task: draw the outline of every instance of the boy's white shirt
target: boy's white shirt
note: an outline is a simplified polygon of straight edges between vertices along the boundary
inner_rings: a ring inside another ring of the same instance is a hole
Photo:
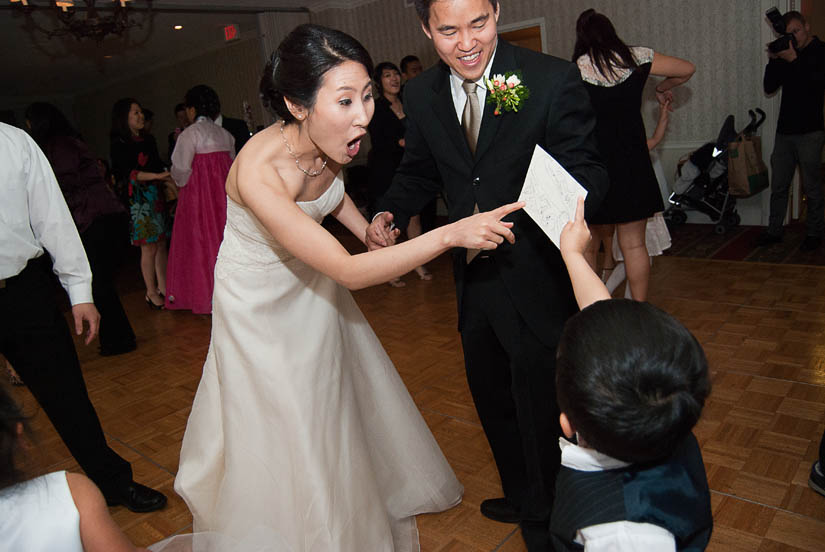
[[[618,521],[581,528],[576,533],[575,542],[582,544],[587,552],[628,552],[656,550],[658,552],[676,551],[675,539],[672,533],[659,526],[647,523],[639,523],[627,521]],[[575,470],[587,472],[603,471],[627,467],[629,464],[589,448],[579,446],[561,437],[558,442],[561,450],[561,465]]]

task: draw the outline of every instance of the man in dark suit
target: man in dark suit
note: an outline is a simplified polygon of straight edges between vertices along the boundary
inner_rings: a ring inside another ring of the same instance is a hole
[[[236,156],[251,136],[251,133],[245,121],[240,119],[226,117],[221,114],[215,119],[215,123],[222,127],[232,134],[235,140],[235,150]]]
[[[497,39],[498,0],[415,0],[423,31],[431,38],[442,62],[408,82],[404,103],[408,123],[404,158],[366,233],[371,248],[392,244],[396,230],[391,230],[392,223],[401,228],[440,190],[445,194],[450,222],[518,200],[536,143],[543,147],[589,191],[586,209],[592,213],[607,190],[607,174],[600,161],[592,134],[596,119],[575,64],[520,48]],[[525,212],[512,213],[516,244],[504,244],[491,253],[455,250],[454,265],[461,334],[469,386],[500,475],[505,497],[485,500],[481,505],[481,513],[494,520],[520,523],[529,550],[548,550],[548,523],[560,459],[558,409],[555,399],[555,349],[565,320],[578,310],[560,252]],[[483,77],[517,70],[531,95],[514,111],[496,114],[494,105],[487,104]]]

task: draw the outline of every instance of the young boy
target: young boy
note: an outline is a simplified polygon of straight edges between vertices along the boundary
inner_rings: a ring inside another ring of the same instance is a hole
[[[562,431],[570,439],[577,435],[577,444],[560,438],[562,457],[550,527],[555,550],[705,550],[712,530],[709,490],[700,450],[691,429],[697,422],[710,388],[706,358],[699,343],[682,324],[666,313],[646,303],[611,298],[606,288],[582,256],[589,237],[580,199],[575,220],[566,226],[561,236],[561,249],[581,311],[567,322],[557,352],[557,393]]]

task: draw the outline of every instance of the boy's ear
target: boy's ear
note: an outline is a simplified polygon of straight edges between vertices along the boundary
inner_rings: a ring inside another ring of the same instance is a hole
[[[565,413],[561,412],[559,419],[561,428],[563,433],[568,439],[572,438],[575,434],[575,429],[568,418]]]

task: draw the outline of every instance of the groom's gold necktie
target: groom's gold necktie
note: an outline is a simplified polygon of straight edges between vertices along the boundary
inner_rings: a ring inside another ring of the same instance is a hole
[[[481,120],[481,113],[476,92],[477,85],[475,82],[465,80],[462,85],[467,97],[462,116],[461,122],[471,153],[475,153]]]
[[[481,111],[479,105],[478,97],[476,93],[477,84],[472,81],[465,80],[462,85],[467,97],[464,108],[461,122],[471,153],[475,154],[481,119]],[[481,251],[477,249],[467,249],[467,263],[470,263]],[[474,214],[479,212],[477,204],[474,207]]]

